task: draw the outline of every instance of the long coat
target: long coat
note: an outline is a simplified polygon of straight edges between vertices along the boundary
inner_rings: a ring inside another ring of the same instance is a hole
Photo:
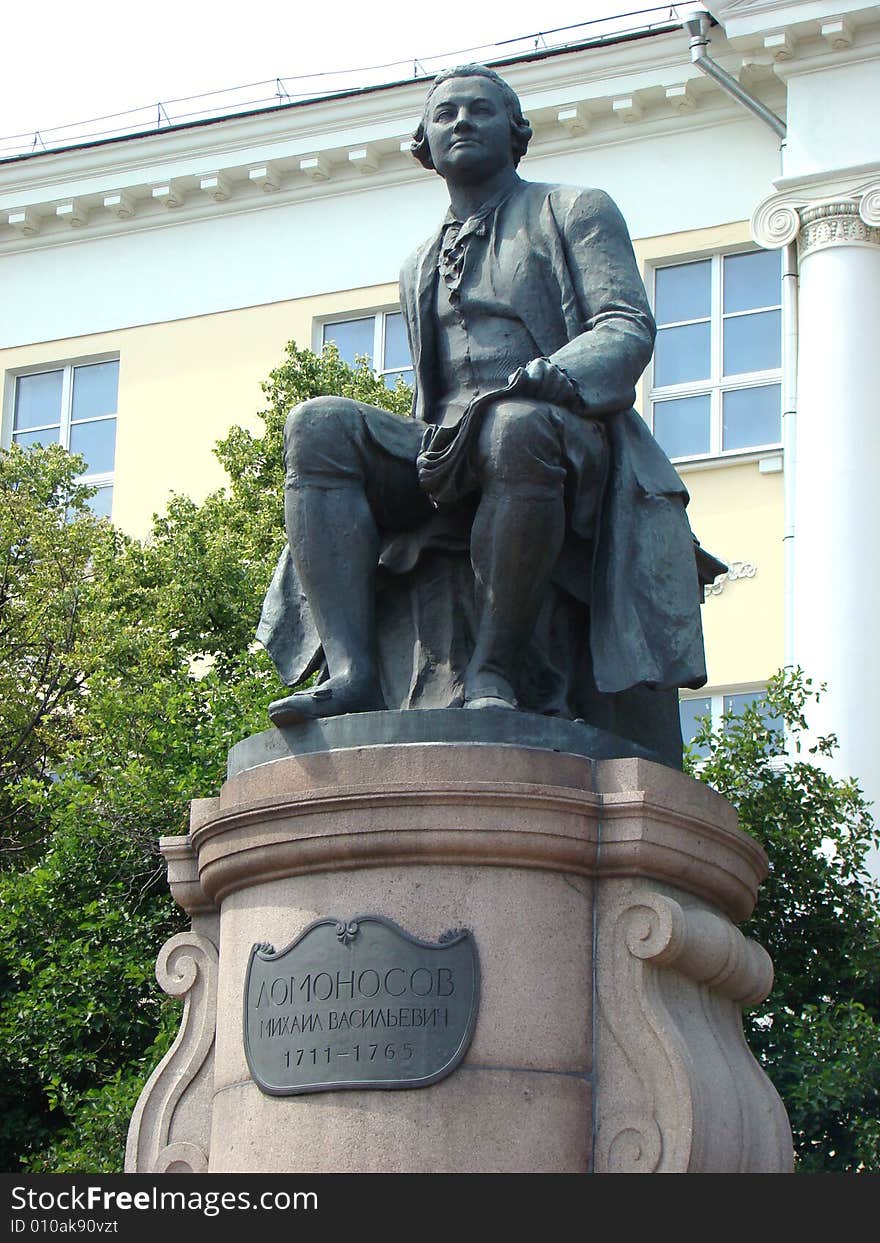
[[[596,687],[607,694],[640,685],[662,688],[703,686],[706,679],[695,546],[685,511],[688,499],[684,485],[633,406],[636,382],[650,359],[655,329],[625,223],[614,202],[603,192],[520,181],[486,223],[495,295],[517,313],[544,356],[563,370],[575,386],[581,405],[570,417],[602,417],[608,429],[611,463],[590,560],[580,568],[590,606],[590,647]],[[435,295],[442,228],[407,260],[400,274],[400,293],[415,373],[413,415],[427,424],[435,421]],[[291,685],[313,667],[317,633],[286,548],[265,601],[258,635]],[[367,419],[371,437],[385,450],[399,457],[411,454],[412,437],[396,434],[394,421]],[[580,534],[577,497],[572,512],[572,532]]]

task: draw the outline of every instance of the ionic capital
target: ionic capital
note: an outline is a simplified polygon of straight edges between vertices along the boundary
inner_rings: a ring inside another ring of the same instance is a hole
[[[801,259],[815,251],[837,246],[880,246],[880,178],[860,183],[837,187],[836,192],[825,186],[798,192],[788,191],[772,195],[763,201],[754,212],[751,223],[752,234],[757,244],[769,250],[787,245],[797,239],[798,252]]]

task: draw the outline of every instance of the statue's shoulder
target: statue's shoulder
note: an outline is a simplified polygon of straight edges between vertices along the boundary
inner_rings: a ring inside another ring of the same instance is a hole
[[[584,187],[565,184],[521,181],[522,192],[528,202],[538,207],[548,204],[558,219],[562,220],[571,214],[593,214],[605,212],[615,213],[619,210],[611,196],[605,190],[595,187]]]

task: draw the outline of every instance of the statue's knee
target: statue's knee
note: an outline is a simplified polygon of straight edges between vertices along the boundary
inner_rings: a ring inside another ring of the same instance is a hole
[[[305,401],[292,408],[286,417],[284,433],[284,450],[286,467],[290,470],[305,466],[317,455],[322,455],[329,450],[337,449],[356,433],[361,419],[356,403],[349,399],[333,396],[319,396]]]
[[[346,399],[333,396],[320,396],[303,401],[292,408],[286,417],[285,426],[285,439],[310,434],[315,430],[319,430],[329,421],[336,422],[340,414],[340,408],[355,404]]]
[[[497,402],[486,415],[478,441],[478,459],[484,478],[494,478],[519,482],[539,482],[549,467],[555,474],[562,457],[561,439],[546,405],[520,400]]]

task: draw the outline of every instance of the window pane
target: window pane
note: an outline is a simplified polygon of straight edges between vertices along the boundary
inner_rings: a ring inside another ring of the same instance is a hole
[[[116,419],[107,419],[91,423],[76,424],[71,427],[70,448],[71,453],[83,455],[86,463],[86,473],[98,474],[112,471],[114,467]]]
[[[727,450],[741,449],[759,445],[779,443],[781,436],[781,385],[767,385],[754,388],[730,391],[723,394],[722,419],[722,449]]]
[[[724,357],[723,371],[725,375],[778,368],[781,364],[781,323],[779,310],[725,318],[723,351]]]
[[[61,370],[20,377],[16,380],[14,423],[15,431],[53,424],[60,425],[60,415],[63,373]]]
[[[708,393],[699,396],[655,402],[653,407],[654,425],[654,436],[670,458],[710,453],[710,399]]]
[[[658,323],[668,323],[708,317],[710,313],[710,260],[657,269],[655,276],[655,316]]]
[[[324,325],[323,334],[324,345],[331,341],[337,345],[341,359],[351,365],[355,365],[357,355],[367,355],[372,359],[374,344],[374,334],[375,318],[371,317]]]
[[[679,705],[683,743],[691,743],[697,729],[697,717],[711,717],[711,701],[710,697],[690,699],[681,699]],[[709,749],[706,745],[696,748],[697,754],[705,758],[709,753]]]
[[[17,433],[13,433],[13,441],[24,449],[36,444],[45,445],[59,442],[59,436],[60,428],[57,426],[37,431]]]
[[[388,389],[393,391],[396,387],[397,379],[401,377],[411,388],[413,384],[413,370],[411,369],[384,373],[383,378],[385,384]]]
[[[91,498],[88,503],[90,509],[99,517],[110,518],[112,508],[113,490],[113,486],[106,486],[98,489],[94,497]]]
[[[706,323],[662,329],[658,332],[654,360],[654,383],[657,387],[708,378],[710,373],[710,325]]]
[[[404,369],[411,366],[411,360],[404,321],[402,313],[398,312],[385,315],[384,368]]]
[[[761,705],[766,698],[765,691],[752,691],[723,696],[723,711],[725,715],[729,714],[740,715],[751,704]],[[783,729],[783,724],[781,717],[772,714],[766,709],[761,713],[765,724],[768,728]]]
[[[725,313],[743,311],[758,307],[779,305],[781,298],[781,280],[780,251],[762,251],[748,254],[727,256],[724,260],[723,308]]]
[[[72,421],[98,417],[109,414],[115,414],[117,409],[118,361],[108,362],[75,367],[73,377]]]

